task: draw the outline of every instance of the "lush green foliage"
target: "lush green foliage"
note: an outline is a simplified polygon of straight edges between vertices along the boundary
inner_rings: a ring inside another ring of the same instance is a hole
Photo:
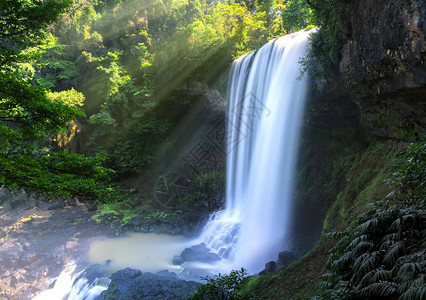
[[[337,82],[337,75],[341,54],[341,50],[346,38],[348,23],[350,20],[350,1],[346,0],[309,0],[308,3],[312,10],[312,22],[321,28],[312,36],[312,40],[306,57],[302,61],[303,70],[309,73],[314,78],[318,79],[318,82],[325,81],[333,85]]]
[[[98,223],[104,222],[113,227],[114,225],[118,229],[125,224],[134,217],[141,215],[141,211],[133,206],[128,200],[121,201],[112,203],[106,203],[102,205],[99,209],[91,218],[93,220]]]
[[[239,293],[239,287],[242,281],[247,274],[245,269],[231,271],[228,275],[220,274],[212,277],[206,276],[205,278],[201,278],[207,283],[200,285],[196,292],[191,296],[186,299],[193,300],[208,300],[243,299],[256,299],[253,295],[246,293]]]
[[[61,128],[67,122],[77,116],[82,116],[83,113],[58,101],[51,101],[47,96],[45,89],[33,86],[31,80],[22,76],[20,72],[20,64],[28,62],[38,54],[24,51],[36,43],[40,43],[45,35],[45,28],[56,20],[61,13],[70,5],[70,1],[31,1],[7,0],[0,3],[0,85],[4,87],[0,92],[0,127],[3,143],[10,143],[17,139],[30,139],[42,137]]]
[[[77,196],[82,199],[103,200],[112,200],[117,196],[108,183],[112,171],[101,166],[102,160],[98,158],[89,158],[82,155],[72,155],[63,151],[55,152],[48,148],[39,146],[52,134],[66,129],[67,123],[77,117],[83,117],[84,113],[79,108],[83,107],[84,95],[73,89],[68,91],[52,92],[46,89],[58,86],[58,81],[67,80],[78,74],[72,62],[51,58],[63,53],[66,46],[57,44],[55,37],[46,34],[46,29],[73,3],[67,0],[53,1],[19,0],[7,0],[0,3],[0,85],[3,87],[0,92],[0,184],[12,188],[20,187],[46,194],[51,197],[66,197]],[[46,68],[49,72],[45,76],[39,74]],[[33,66],[37,57],[41,59]]]
[[[66,124],[75,117],[80,117],[79,122],[86,132],[79,142],[85,155],[101,156],[108,167],[116,170],[116,176],[129,176],[143,173],[163,158],[172,149],[176,138],[170,135],[190,109],[196,105],[199,99],[185,94],[185,87],[194,81],[212,84],[223,74],[237,56],[257,49],[269,39],[300,29],[312,23],[311,10],[303,0],[230,0],[216,1],[194,0],[122,0],[112,1],[82,0],[66,1],[9,0],[0,6],[2,30],[0,52],[0,82],[9,88],[0,92],[0,133],[4,142],[1,146],[3,160],[20,161],[15,154],[24,155],[32,151],[28,141],[35,138],[45,138],[61,129],[66,131]],[[201,200],[207,197],[201,188],[194,188],[192,193]],[[28,156],[28,160],[37,165],[40,159]],[[83,120],[84,114],[78,109],[83,109],[88,118]]]
[[[304,27],[309,23],[310,10],[302,1],[266,0],[245,1],[165,0],[141,0],[106,1],[76,0],[67,14],[61,17],[60,23],[49,28],[49,40],[40,48],[43,53],[40,63],[33,67],[33,78],[40,85],[59,91],[68,90],[73,86],[85,95],[85,111],[89,118],[90,135],[86,141],[90,146],[87,153],[104,157],[108,166],[117,170],[119,176],[141,173],[152,165],[173,145],[172,130],[199,99],[189,98],[183,91],[189,82],[201,81],[213,84],[226,70],[234,59],[240,55],[256,49],[263,45],[267,40]],[[283,22],[284,14],[288,18]]]
[[[390,299],[422,299],[426,293],[425,275],[426,263],[426,214],[424,210],[426,203],[425,191],[424,187],[426,179],[424,173],[426,148],[425,144],[411,145],[402,155],[403,161],[400,167],[389,182],[394,186],[395,190],[384,199],[375,204],[365,213],[361,215],[343,232],[332,233],[331,236],[340,239],[339,243],[333,248],[327,265],[328,273],[324,275],[322,285],[324,290],[320,299],[358,299],[386,297]]]
[[[220,209],[222,202],[224,198],[225,186],[225,170],[218,170],[196,176],[190,183],[188,191],[183,199],[178,199],[180,203],[182,203],[186,205],[191,204],[191,207],[195,207],[206,208],[210,210]]]
[[[70,90],[58,92],[49,92],[46,94],[48,98],[52,99],[51,100],[65,104],[71,107],[74,107],[79,108],[83,106],[85,98],[83,94],[79,92],[72,88]]]
[[[419,204],[409,201],[392,205],[387,204],[377,205],[357,219],[352,226],[343,233],[335,234],[335,236],[343,237],[338,244],[332,251],[332,255],[328,263],[329,272],[323,276],[324,281],[322,286],[326,288],[321,298],[328,299],[364,299],[368,297],[389,297],[389,299],[421,299],[426,292],[426,288],[424,280],[426,266],[425,237],[425,226],[426,216],[424,210],[425,202],[424,200]]]
[[[88,199],[102,202],[115,201],[118,196],[116,191],[109,184],[110,176],[113,170],[105,169],[102,165],[103,160],[99,158],[90,158],[77,154],[72,155],[65,151],[59,151],[57,152],[46,150],[34,150],[29,153],[28,152],[4,154],[0,155],[0,165],[2,169],[0,173],[0,185],[4,185],[10,188],[15,188],[22,187],[28,190],[33,190],[51,197],[58,197],[65,198],[77,196],[82,200]]]
[[[393,194],[399,194],[397,196],[412,199],[418,201],[426,198],[426,143],[419,143],[408,146],[406,150],[400,154],[399,162],[399,166],[396,172],[394,172],[392,178],[388,182],[391,186],[395,187]]]
[[[57,38],[50,34],[48,34],[43,44],[30,50],[39,52],[41,56],[38,62],[34,66],[34,79],[39,86],[50,89],[54,88],[58,89],[59,87],[64,88],[70,88],[74,85],[73,78],[74,78],[80,75],[74,62],[67,60],[64,56],[65,52],[68,47],[67,45],[62,45],[57,42]]]
[[[312,15],[312,11],[308,4],[305,0],[288,0],[284,1],[286,9],[282,11],[282,15],[283,23],[284,28],[287,33],[303,29],[309,25],[313,25]]]

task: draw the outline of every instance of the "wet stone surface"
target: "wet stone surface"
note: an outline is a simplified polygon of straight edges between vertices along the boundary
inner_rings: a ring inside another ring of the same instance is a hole
[[[181,299],[184,297],[188,296],[196,290],[200,283],[192,281],[187,281],[179,279],[174,273],[166,271],[161,271],[156,274],[147,272],[143,273],[137,270],[127,268],[114,273],[111,277],[111,283],[106,291],[102,292],[101,299],[110,300],[156,299]]]
[[[211,251],[205,243],[200,243],[202,244],[195,245],[189,248],[184,249],[181,254],[182,255],[173,257],[173,262],[175,265],[179,265],[186,261],[189,262],[196,261],[206,263],[214,263],[221,260],[221,257],[217,254]]]
[[[111,231],[110,227],[99,225],[90,220],[93,213],[88,211],[86,206],[76,201],[62,201],[45,202],[22,191],[12,193],[0,187],[0,300],[7,299],[31,299],[42,291],[49,288],[50,280],[58,276],[66,264],[72,261],[80,262],[86,259],[90,240],[98,236],[104,235]]]

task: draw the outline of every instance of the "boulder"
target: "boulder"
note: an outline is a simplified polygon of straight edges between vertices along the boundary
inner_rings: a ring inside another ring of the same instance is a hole
[[[7,202],[11,197],[12,196],[9,190],[4,188],[0,188],[0,204],[3,204]]]
[[[196,261],[208,263],[213,263],[221,260],[221,258],[218,254],[214,253],[209,249],[205,243],[201,243],[201,244],[193,246],[189,248],[184,249],[180,256],[185,261]]]
[[[181,256],[175,255],[172,260],[172,263],[175,265],[180,265],[184,263],[184,259]]]
[[[86,204],[87,211],[92,212],[97,210],[98,208],[96,204],[88,204],[90,203]]]
[[[268,272],[273,272],[277,270],[277,265],[275,261],[271,261],[265,264],[265,271]]]
[[[168,271],[161,271],[157,274],[149,273],[143,273],[140,271],[127,268],[113,274],[108,289],[101,294],[105,300],[117,300],[158,299],[181,299],[193,293],[198,287],[201,284],[193,281],[187,281],[179,279],[175,274]]]
[[[66,204],[70,206],[76,206],[77,204],[77,202],[75,198],[69,198],[66,200]]]
[[[284,268],[288,266],[289,264],[297,259],[295,255],[292,252],[288,251],[283,251],[279,253],[279,258],[277,263],[277,267],[280,268]]]
[[[63,200],[61,199],[56,199],[50,206],[49,204],[48,210],[52,210],[63,209],[65,206],[65,204]]]
[[[179,278],[176,273],[172,272],[168,270],[162,270],[160,271],[155,274],[163,277],[167,277],[171,279],[179,279]]]

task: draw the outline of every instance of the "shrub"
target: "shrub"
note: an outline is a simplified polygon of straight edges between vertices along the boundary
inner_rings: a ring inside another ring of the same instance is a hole
[[[242,268],[241,270],[233,270],[227,275],[218,274],[218,275],[212,277],[206,276],[205,278],[201,278],[207,283],[199,286],[197,290],[194,294],[187,298],[189,300],[210,300],[239,299],[256,299],[253,295],[246,293],[240,293],[239,291],[241,282],[247,274],[246,270]]]
[[[343,45],[346,40],[347,23],[350,19],[350,4],[348,0],[309,0],[308,3],[313,11],[313,23],[321,28],[311,37],[311,43],[307,53],[306,57],[301,60],[302,68],[302,72],[306,72],[320,82],[326,82],[330,84],[337,83],[337,78],[339,62],[341,58],[341,50]]]
[[[109,183],[111,175],[113,171],[102,166],[103,160],[97,157],[89,157],[79,154],[70,154],[65,151],[52,152],[48,150],[42,152],[35,150],[31,153],[24,151],[27,153],[18,153],[4,152],[0,153],[0,184],[10,188],[23,188],[45,194],[50,197],[60,197],[64,198],[77,196],[82,200],[89,199],[101,202],[109,202],[118,200],[118,193]]]

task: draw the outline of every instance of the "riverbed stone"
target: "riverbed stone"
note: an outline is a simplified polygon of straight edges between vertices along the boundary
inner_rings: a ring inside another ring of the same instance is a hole
[[[174,275],[169,272],[160,272],[156,274],[150,273],[143,273],[137,270],[127,268],[114,273],[111,277],[111,282],[107,290],[102,292],[103,299],[108,300],[118,300],[153,299],[180,299],[189,295],[195,291],[200,284],[196,282],[183,280]]]
[[[164,277],[168,277],[172,279],[179,279],[176,273],[170,271],[166,269],[164,270],[162,270],[156,273],[156,275],[162,276]]]
[[[50,206],[49,204],[48,210],[56,210],[61,209],[65,207],[65,204],[63,200],[62,199],[59,199],[55,200]]]
[[[104,272],[104,267],[99,264],[95,264],[91,265],[82,272],[79,277],[76,278],[77,281],[80,278],[84,278],[90,283],[94,282],[97,278],[101,278],[106,276]]]
[[[221,260],[221,258],[218,254],[214,253],[209,249],[205,243],[203,243],[184,249],[184,251],[180,255],[184,261],[196,261],[208,263],[213,263]]]
[[[184,263],[184,259],[179,255],[175,255],[172,259],[172,263],[175,265],[180,265]]]
[[[90,241],[95,237],[103,235],[111,230],[109,225],[98,224],[90,219],[93,214],[79,206],[73,206],[63,207],[63,200],[53,199],[50,203],[48,198],[38,198],[31,194],[21,190],[10,191],[0,188],[0,201],[3,207],[0,211],[0,298],[5,297],[10,300],[32,299],[42,291],[52,287],[50,280],[58,276],[61,271],[71,262],[79,262],[86,256]],[[86,275],[92,279],[100,276],[100,272],[95,268],[91,268],[92,273]],[[61,202],[56,210],[53,206],[57,202]]]

